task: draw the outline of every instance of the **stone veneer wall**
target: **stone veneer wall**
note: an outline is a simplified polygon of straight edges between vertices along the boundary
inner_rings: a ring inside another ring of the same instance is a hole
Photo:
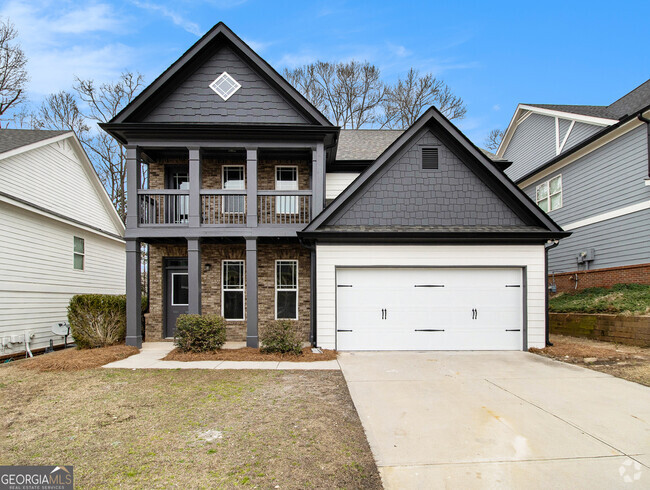
[[[275,260],[298,260],[299,265],[298,278],[299,284],[298,299],[299,303],[298,322],[304,340],[309,341],[310,323],[310,251],[298,244],[269,244],[259,243],[258,248],[258,317],[260,330],[275,320]],[[213,244],[205,243],[201,248],[202,268],[202,312],[206,314],[221,314],[221,269],[223,260],[245,260],[245,244]],[[150,308],[145,327],[145,340],[152,341],[163,339],[164,298],[163,293],[163,258],[168,257],[187,257],[187,246],[150,244]],[[227,341],[246,341],[246,321],[227,321]],[[210,271],[205,271],[205,264],[211,264]]]

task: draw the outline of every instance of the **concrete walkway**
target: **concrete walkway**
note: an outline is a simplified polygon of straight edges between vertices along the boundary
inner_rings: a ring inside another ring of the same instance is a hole
[[[338,360],[307,362],[247,361],[192,361],[188,362],[176,361],[165,361],[161,360],[176,346],[171,342],[144,342],[139,354],[134,355],[125,359],[107,364],[102,367],[107,368],[138,369],[256,369],[279,370],[340,370]]]
[[[650,488],[650,388],[600,373],[522,352],[410,352],[362,353],[340,353],[339,361],[387,489],[474,488],[579,489]]]

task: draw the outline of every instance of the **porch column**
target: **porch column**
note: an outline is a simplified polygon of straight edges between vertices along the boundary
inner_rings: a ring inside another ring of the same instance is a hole
[[[189,227],[199,227],[201,224],[201,198],[200,194],[201,186],[201,173],[202,157],[200,148],[196,147],[192,147],[187,149],[189,150],[189,185],[190,189],[189,202],[189,210],[188,223]]]
[[[324,147],[323,143],[319,143],[312,151],[312,170],[313,174],[312,183],[312,219],[316,216],[323,210],[325,202],[325,180]]]
[[[126,345],[142,348],[142,340],[141,319],[142,315],[141,298],[141,265],[140,240],[134,239],[126,239],[126,304]]]
[[[201,267],[201,248],[200,239],[196,238],[187,238],[188,262],[188,314],[201,314],[201,276],[202,272]]]
[[[257,227],[258,223],[257,210],[257,191],[258,187],[257,180],[258,154],[257,148],[247,148],[246,153],[247,157],[246,170],[246,189],[247,201],[246,205],[247,215],[246,219],[247,227]]]
[[[127,188],[127,205],[126,228],[138,228],[138,196],[137,192],[141,185],[140,158],[140,149],[134,145],[126,145],[126,152]]]
[[[259,346],[258,335],[258,288],[257,265],[257,238],[246,238],[246,307],[247,329],[247,347],[257,348]]]

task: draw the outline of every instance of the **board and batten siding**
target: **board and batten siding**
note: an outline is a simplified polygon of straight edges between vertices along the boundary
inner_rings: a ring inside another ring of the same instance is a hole
[[[93,226],[114,234],[123,233],[116,226],[107,209],[100,199],[99,191],[91,181],[97,177],[90,174],[68,141],[63,140],[35,148],[0,160],[0,191],[51,211]]]
[[[644,180],[647,176],[647,136],[645,126],[639,126],[566,166],[525,187],[524,192],[535,201],[536,186],[561,174],[563,206],[548,215],[562,227],[589,218],[598,219],[599,215],[637,204],[650,202],[650,186],[646,186]],[[588,267],[595,268],[613,267],[650,262],[650,211],[642,210],[634,213],[571,229],[572,236],[561,241],[558,247],[549,251],[549,270],[557,272],[578,270],[577,254],[585,249],[594,248],[596,253],[595,259]]]
[[[347,245],[321,244],[316,247],[317,275],[317,343],[320,348],[336,349],[336,268],[341,266],[356,267],[388,267],[411,266],[416,267],[481,266],[500,266],[527,267],[527,301],[526,305],[528,336],[527,341],[529,347],[545,347],[545,284],[544,245],[465,246],[459,245]]]
[[[125,294],[125,246],[122,240],[91,232],[0,201],[0,304],[0,337],[23,335],[28,331],[35,334],[30,345],[32,349],[47,347],[51,338],[56,345],[63,343],[63,337],[52,335],[51,328],[54,323],[67,321],[67,307],[72,295],[85,293]],[[85,267],[82,272],[73,268],[73,248],[75,235],[85,240]],[[15,348],[0,351],[0,355],[13,354],[24,351],[24,344],[15,344]]]
[[[326,173],[326,199],[334,199],[348,187],[361,173],[347,172],[337,172],[335,173]]]

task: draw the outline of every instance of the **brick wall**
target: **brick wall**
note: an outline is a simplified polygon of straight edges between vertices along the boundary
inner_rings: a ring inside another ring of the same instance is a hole
[[[582,337],[631,345],[650,347],[650,316],[630,316],[599,314],[600,315],[586,314],[551,313],[549,316],[551,333],[577,337]]]
[[[310,251],[298,244],[258,244],[258,317],[260,330],[275,320],[275,260],[299,260],[299,290],[298,294],[299,306],[299,327],[305,341],[309,341],[310,321]],[[202,312],[206,314],[221,314],[221,269],[223,260],[245,260],[245,244],[202,244],[201,251],[202,267]],[[163,258],[168,257],[187,257],[187,250],[186,246],[151,244],[150,249],[150,311],[147,316],[145,328],[145,340],[150,341],[163,339],[164,298],[163,285]],[[227,341],[246,341],[246,321],[227,321]],[[210,264],[210,270],[205,272],[206,264]]]
[[[593,287],[610,287],[616,284],[623,283],[629,283],[650,284],[650,264],[641,264],[611,268],[607,268],[584,271],[578,271],[562,273],[549,276],[549,284],[552,284],[554,279],[558,292],[566,292]],[[577,279],[577,289],[576,286],[576,277]]]

